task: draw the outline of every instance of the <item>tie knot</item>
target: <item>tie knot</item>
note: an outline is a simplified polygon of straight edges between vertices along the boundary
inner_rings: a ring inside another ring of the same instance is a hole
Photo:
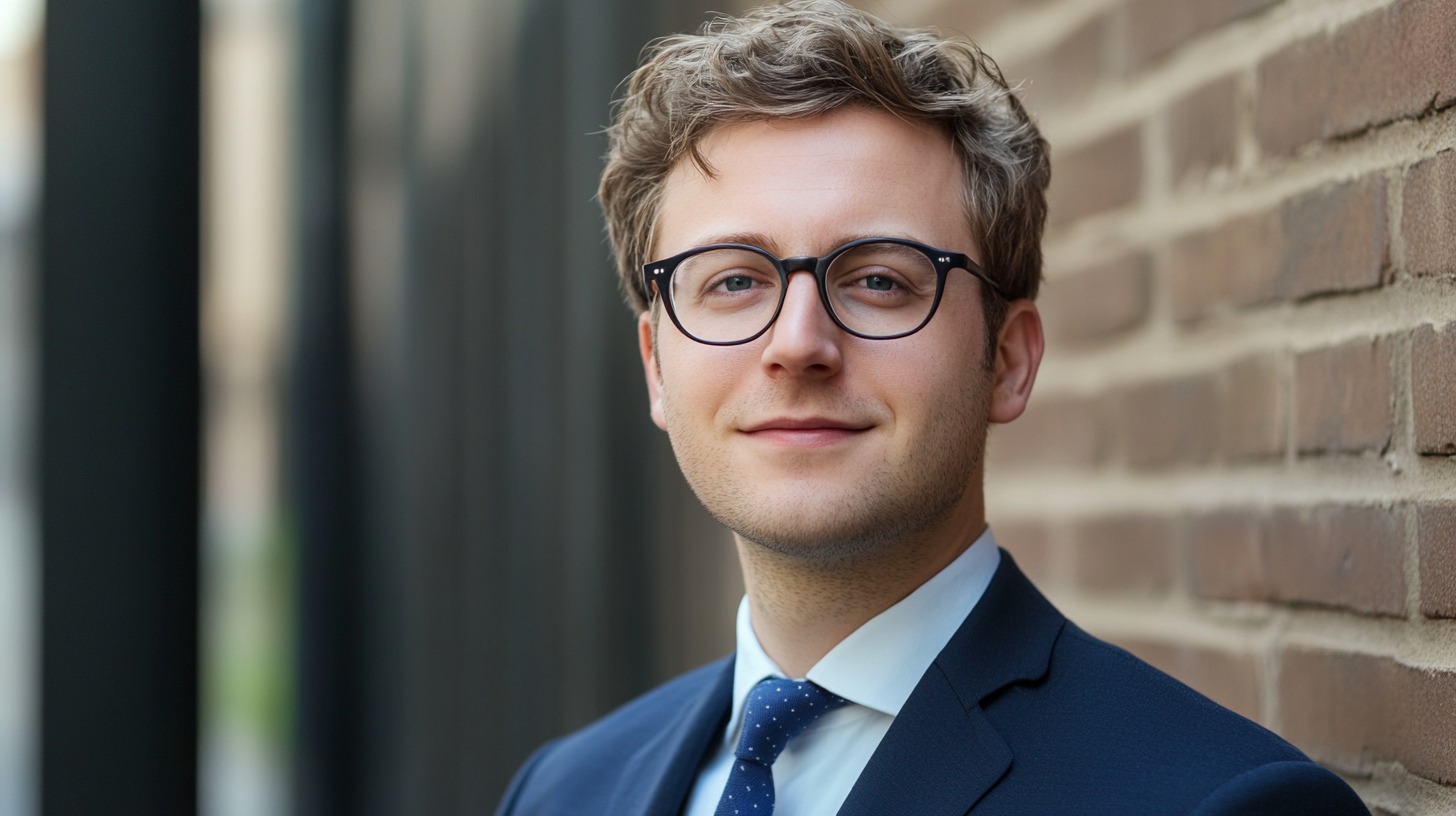
[[[735,754],[740,759],[771,766],[788,742],[799,735],[821,716],[848,703],[845,699],[807,681],[768,678],[759,682],[751,691],[746,704],[743,729]]]

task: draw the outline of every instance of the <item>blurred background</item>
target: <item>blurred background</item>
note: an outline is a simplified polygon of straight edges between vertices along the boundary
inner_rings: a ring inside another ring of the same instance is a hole
[[[621,305],[594,196],[614,90],[648,40],[746,6],[697,0],[6,0],[0,7],[0,814],[488,814],[528,751],[679,671],[728,652],[740,582],[727,536],[698,509],[647,414],[631,317]],[[900,24],[940,24],[970,34],[1003,64],[1055,146],[1045,296],[1050,353],[1029,416],[992,434],[987,502],[998,538],[1071,617],[1277,731],[1344,775],[1381,814],[1456,813],[1456,252],[1449,237],[1456,214],[1456,7],[1446,0],[866,0],[862,5]]]

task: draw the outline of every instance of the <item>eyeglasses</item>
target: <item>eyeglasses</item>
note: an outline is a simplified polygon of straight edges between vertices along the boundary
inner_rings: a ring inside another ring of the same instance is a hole
[[[775,321],[783,305],[790,274],[806,270],[814,275],[822,303],[835,323],[848,334],[867,339],[893,339],[913,334],[928,323],[939,304],[950,269],[964,269],[1001,297],[1001,288],[964,254],[936,249],[913,241],[891,238],[866,238],[844,244],[821,257],[800,257],[781,259],[760,248],[748,244],[724,243],[701,246],[642,267],[645,291],[659,293],[673,323],[689,338],[708,345],[734,345],[749,342],[762,335]]]

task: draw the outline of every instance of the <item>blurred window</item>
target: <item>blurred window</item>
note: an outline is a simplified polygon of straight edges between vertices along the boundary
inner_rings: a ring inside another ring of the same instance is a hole
[[[204,549],[202,607],[202,720],[200,797],[204,816],[269,816],[288,812],[287,766],[290,713],[291,547],[279,514],[278,428],[281,330],[289,270],[293,83],[292,0],[208,0],[204,6],[202,171],[204,176],[203,225],[202,335],[205,391]]]
[[[34,386],[33,279],[39,152],[40,0],[6,0],[0,4],[0,816],[20,816],[34,811],[36,791],[36,695],[38,611],[32,446]]]

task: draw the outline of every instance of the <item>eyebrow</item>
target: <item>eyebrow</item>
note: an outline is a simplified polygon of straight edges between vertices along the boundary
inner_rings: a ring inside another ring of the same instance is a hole
[[[715,234],[701,237],[693,243],[693,247],[727,243],[746,244],[763,249],[778,255],[779,247],[767,234],[752,232],[733,232],[735,233]]]
[[[691,246],[695,247],[726,243],[745,244],[763,249],[781,258],[788,257],[781,252],[781,248],[775,240],[764,233],[752,232],[735,232],[703,236]],[[886,238],[906,240],[929,245],[931,244],[923,238],[900,232],[883,232],[842,235],[837,237],[835,241],[824,248],[821,254],[825,254],[834,249],[854,241],[869,238]]]

